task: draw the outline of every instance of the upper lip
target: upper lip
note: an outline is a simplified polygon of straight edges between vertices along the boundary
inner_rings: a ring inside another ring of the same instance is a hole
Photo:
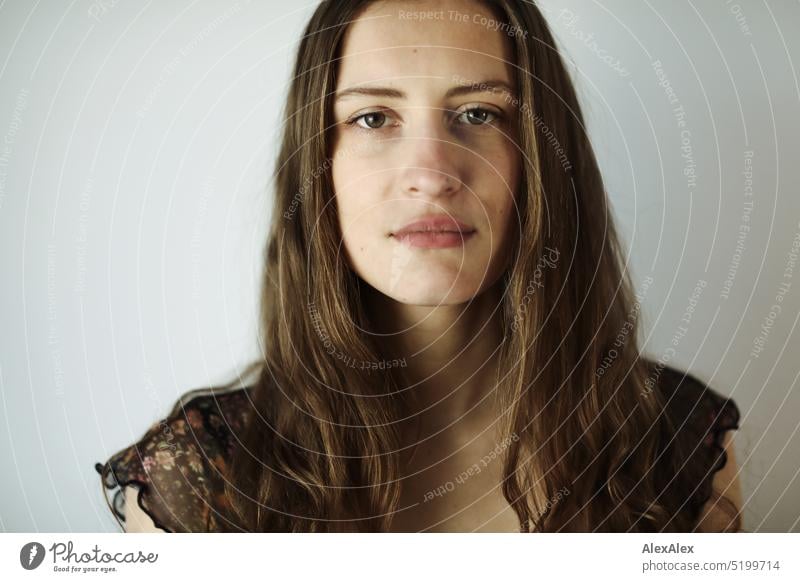
[[[469,225],[449,215],[443,214],[432,214],[419,217],[408,223],[400,229],[393,232],[392,235],[400,235],[415,232],[457,232],[465,234],[473,232],[475,229]]]

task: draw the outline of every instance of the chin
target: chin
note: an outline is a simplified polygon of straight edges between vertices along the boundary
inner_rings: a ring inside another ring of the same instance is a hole
[[[398,302],[409,305],[429,306],[456,305],[468,302],[474,298],[478,292],[477,287],[451,282],[447,284],[434,284],[430,281],[421,281],[417,284],[400,284],[393,286],[387,285],[382,289],[383,293]]]

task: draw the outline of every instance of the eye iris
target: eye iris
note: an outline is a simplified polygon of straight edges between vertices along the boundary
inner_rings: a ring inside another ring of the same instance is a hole
[[[378,128],[382,125],[384,115],[379,112],[364,114],[363,118],[367,125],[368,126],[373,129]]]
[[[491,113],[487,111],[479,109],[474,109],[467,111],[467,117],[471,124],[473,120],[477,120],[479,122],[476,124],[481,124],[486,123],[486,117]]]

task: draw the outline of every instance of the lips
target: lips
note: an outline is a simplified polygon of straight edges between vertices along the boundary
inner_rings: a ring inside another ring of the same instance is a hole
[[[454,233],[464,235],[473,233],[475,229],[469,225],[450,216],[446,215],[428,215],[419,218],[407,224],[400,229],[393,232],[391,235],[396,237],[408,235],[414,233]]]
[[[461,247],[471,240],[476,231],[473,227],[449,215],[437,214],[429,214],[416,219],[390,234],[398,242],[413,248],[426,249],[441,249]]]

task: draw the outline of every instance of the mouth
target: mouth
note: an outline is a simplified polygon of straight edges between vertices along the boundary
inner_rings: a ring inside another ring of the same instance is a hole
[[[400,242],[412,247],[425,248],[444,248],[455,247],[463,245],[475,235],[476,231],[473,227],[447,214],[431,214],[417,219],[407,224],[399,230],[390,233],[390,237],[394,238]]]
[[[389,236],[411,247],[441,249],[462,246],[475,235],[475,229],[469,225],[446,214],[431,214],[421,217],[407,224],[399,230],[392,232]]]
[[[397,236],[413,233],[456,233],[469,234],[475,231],[473,227],[449,215],[428,215],[415,220],[407,224],[400,229],[391,233],[392,235]]]
[[[398,232],[391,235],[397,242],[413,247],[420,248],[439,249],[463,246],[475,235],[475,231],[433,230],[407,230],[402,232]]]
[[[459,231],[435,230],[416,230],[414,231],[404,231],[390,235],[397,241],[408,246],[418,248],[449,248],[463,246],[476,234],[474,230],[465,232]]]

